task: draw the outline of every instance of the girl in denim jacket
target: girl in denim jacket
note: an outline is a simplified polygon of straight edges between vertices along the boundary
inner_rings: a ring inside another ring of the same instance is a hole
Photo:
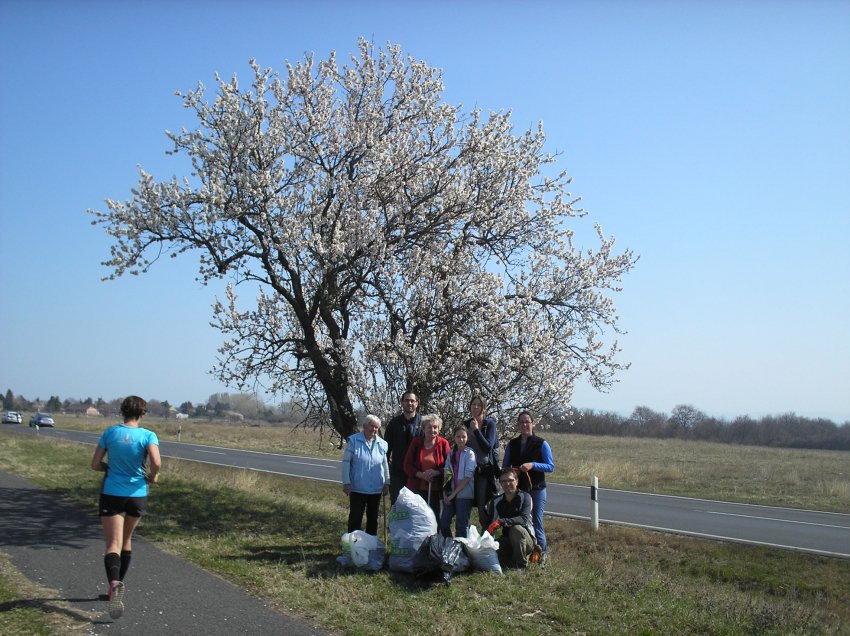
[[[454,429],[454,447],[446,461],[444,472],[444,485],[443,508],[440,522],[441,532],[444,537],[452,537],[451,526],[452,518],[456,516],[456,537],[466,538],[469,524],[470,511],[474,502],[474,489],[473,480],[476,464],[476,460],[474,452],[466,446],[469,434],[466,426],[460,425]]]

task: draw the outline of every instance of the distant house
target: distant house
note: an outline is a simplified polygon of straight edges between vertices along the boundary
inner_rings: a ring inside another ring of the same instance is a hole
[[[100,417],[101,415],[99,411],[94,406],[80,403],[69,404],[65,411],[66,413],[79,416],[94,417]]]
[[[181,420],[190,418],[189,417],[188,414],[182,413],[178,413],[175,415],[175,419]]]
[[[232,411],[225,411],[224,416],[230,421],[244,421],[244,416],[238,412]]]

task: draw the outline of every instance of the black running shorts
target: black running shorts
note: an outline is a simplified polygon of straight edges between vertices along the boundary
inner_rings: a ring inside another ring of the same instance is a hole
[[[99,505],[99,517],[119,515],[123,513],[131,517],[140,517],[144,515],[146,510],[147,497],[123,497],[104,494],[100,494]]]

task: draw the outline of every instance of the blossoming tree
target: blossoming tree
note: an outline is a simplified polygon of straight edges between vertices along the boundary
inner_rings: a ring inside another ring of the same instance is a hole
[[[213,372],[225,383],[240,389],[253,383],[300,396],[307,412],[346,437],[357,428],[356,407],[387,417],[406,388],[418,391],[422,411],[438,411],[448,422],[464,414],[472,390],[482,390],[505,421],[521,407],[545,412],[551,404],[568,404],[576,379],[584,375],[596,388],[608,388],[624,365],[617,361],[618,343],[602,344],[602,335],[619,330],[610,294],[637,259],[631,251],[613,253],[614,240],[602,236],[595,250],[575,248],[566,220],[585,215],[568,192],[566,173],[547,178],[542,168],[556,159],[544,150],[542,126],[514,136],[509,113],[465,112],[441,101],[441,72],[389,45],[383,50],[361,39],[358,54],[340,68],[334,55],[317,63],[312,55],[287,69],[285,78],[252,62],[253,84],[246,90],[220,78],[214,100],[206,102],[204,85],[179,96],[200,120],[197,129],[168,134],[174,150],[191,158],[191,176],[159,182],[143,171],[130,202],[107,200],[108,212],[91,211],[114,239],[110,277],[147,270],[163,250],[175,255],[192,249],[200,254],[200,279],[228,278],[227,298],[215,301],[213,323],[227,336]],[[256,303],[244,307],[234,291],[244,282],[260,287]]]

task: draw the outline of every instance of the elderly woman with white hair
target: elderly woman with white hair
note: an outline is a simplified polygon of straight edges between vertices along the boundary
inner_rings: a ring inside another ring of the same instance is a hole
[[[366,514],[366,533],[378,536],[378,521],[381,495],[389,492],[390,479],[387,458],[388,445],[385,440],[377,436],[381,423],[380,419],[373,415],[366,415],[362,425],[362,431],[353,435],[348,438],[342,461],[342,474],[343,492],[349,497],[350,509],[348,523],[348,532],[361,529],[364,510]]]
[[[419,493],[422,498],[426,500],[434,512],[436,520],[441,519],[442,479],[446,460],[449,456],[450,448],[448,441],[439,435],[444,421],[435,413],[421,417],[421,425],[422,435],[413,438],[405,459],[404,468],[408,477],[407,488],[413,492]]]

